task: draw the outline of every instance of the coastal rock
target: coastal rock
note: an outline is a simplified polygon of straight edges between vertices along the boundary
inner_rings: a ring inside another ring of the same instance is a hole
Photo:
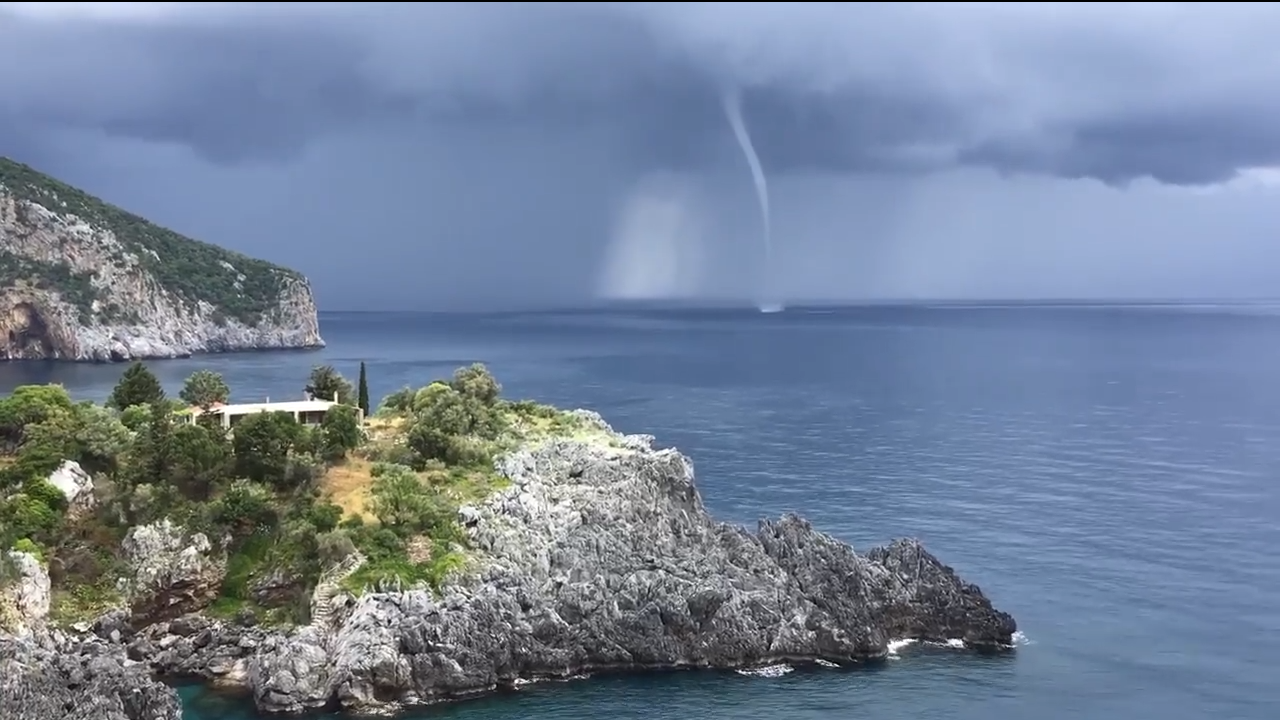
[[[35,637],[22,639],[0,635],[0,716],[7,720],[180,720],[183,715],[176,691],[152,679],[144,667],[132,665],[118,649],[95,638],[77,639],[55,634],[41,634]]]
[[[132,660],[148,662],[158,674],[176,679],[189,678],[203,679],[216,685],[241,686],[248,684],[250,662],[260,647],[277,636],[274,632],[248,623],[217,621],[197,615],[189,615],[148,626],[127,640],[127,653]],[[101,637],[111,627],[105,624],[97,631]]]
[[[48,476],[47,482],[57,488],[63,493],[67,500],[69,512],[73,514],[85,512],[92,509],[96,503],[92,478],[76,461],[64,460],[62,464]]]
[[[35,630],[42,627],[50,609],[51,587],[49,575],[40,560],[29,552],[7,551],[8,564],[0,578],[0,632],[8,631],[18,636],[28,636]]]
[[[226,570],[225,555],[214,547],[203,533],[187,534],[185,530],[166,519],[157,523],[132,527],[121,545],[131,572],[122,582],[121,590],[128,602],[135,627],[177,617],[205,607],[216,598]]]
[[[186,238],[135,217],[18,163],[0,157],[0,259],[6,270],[0,278],[0,359],[49,359],[102,361],[189,356],[194,353],[323,346],[312,291],[306,278],[295,272]]]
[[[332,674],[334,667],[329,658],[329,638],[322,629],[308,625],[286,636],[271,638],[250,663],[249,685],[253,689],[255,705],[270,712],[296,714],[321,708],[328,704],[333,695],[334,679]]]
[[[298,712],[336,701],[348,711],[370,712],[470,696],[525,681],[601,672],[675,668],[738,668],[780,663],[831,663],[847,665],[885,657],[891,639],[960,640],[974,648],[1010,647],[1016,622],[911,539],[861,555],[795,516],[760,523],[757,533],[711,520],[694,485],[692,463],[676,450],[653,450],[649,436],[617,436],[599,419],[602,439],[551,442],[512,453],[499,461],[499,470],[512,481],[507,489],[464,513],[475,563],[438,596],[426,590],[365,594],[332,633],[308,629],[265,643],[250,662],[249,683],[260,711]]]

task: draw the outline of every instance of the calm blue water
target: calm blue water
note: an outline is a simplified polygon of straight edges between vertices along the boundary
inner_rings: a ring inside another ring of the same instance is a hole
[[[1029,641],[1013,657],[986,658],[917,649],[875,671],[797,673],[774,680],[713,673],[583,681],[431,711],[423,716],[460,719],[701,718],[1053,719],[1274,720],[1280,699],[1280,317],[1229,311],[1060,308],[969,309],[877,308],[764,315],[740,311],[495,315],[327,314],[321,319],[329,348],[315,353],[249,354],[153,364],[173,391],[190,371],[207,366],[225,374],[240,400],[299,396],[309,365],[331,362],[352,379],[364,359],[375,395],[440,376],[463,362],[487,361],[512,395],[598,409],[620,430],[651,433],[693,456],[707,505],[722,518],[744,522],[794,509],[859,548],[914,533],[1016,616]],[[0,365],[0,386],[57,379],[83,397],[105,398],[121,367]],[[192,704],[187,715],[202,720],[239,720],[244,708]]]

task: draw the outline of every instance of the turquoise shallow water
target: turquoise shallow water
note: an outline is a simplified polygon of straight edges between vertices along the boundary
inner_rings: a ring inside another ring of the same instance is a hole
[[[877,670],[797,672],[777,679],[696,672],[559,684],[421,713],[423,717],[472,718],[865,718],[1190,719],[1271,720],[1280,704],[1280,562],[1280,379],[1280,317],[1228,309],[1049,308],[964,309],[878,308],[760,314],[729,311],[494,315],[326,314],[321,322],[330,347],[317,353],[247,354],[154,364],[170,388],[198,366],[224,372],[240,399],[295,397],[311,363],[331,362],[353,377],[359,360],[367,360],[374,394],[425,381],[473,359],[489,362],[512,394],[598,409],[621,430],[651,433],[693,457],[706,503],[721,518],[744,522],[794,509],[859,548],[913,533],[1016,616],[1029,641],[1010,657],[990,658],[916,647]],[[104,397],[121,369],[89,366],[0,365],[0,385],[58,379],[82,396]],[[190,701],[187,715],[201,720],[241,720],[245,707]]]

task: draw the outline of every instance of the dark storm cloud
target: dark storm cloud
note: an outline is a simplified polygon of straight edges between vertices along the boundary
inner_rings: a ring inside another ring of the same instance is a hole
[[[285,159],[294,155],[316,134],[408,107],[406,99],[376,92],[359,71],[360,45],[331,28],[310,24],[272,26],[245,22],[212,24],[171,21],[143,24],[96,20],[51,21],[0,17],[0,87],[6,92],[5,112],[11,124],[100,130],[110,135],[186,144],[213,160],[225,162]]]
[[[929,170],[964,164],[1120,182],[1147,175],[1172,183],[1203,183],[1230,177],[1237,168],[1280,163],[1280,107],[1265,100],[1280,80],[1279,11],[1267,5],[1222,3],[519,3],[151,3],[97,3],[82,13],[29,6],[60,4],[11,3],[0,19],[0,121],[13,128],[86,127],[121,136],[186,144],[209,159],[225,163],[292,158],[324,134],[381,122],[419,122],[424,126],[558,127],[610,124],[638,166],[699,167],[713,160],[709,147],[726,133],[717,94],[728,84],[746,88],[747,120],[769,171]]]

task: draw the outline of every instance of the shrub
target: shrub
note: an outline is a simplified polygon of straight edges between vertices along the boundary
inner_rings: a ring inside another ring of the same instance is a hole
[[[501,386],[494,377],[483,364],[476,363],[466,367],[460,368],[454,372],[450,385],[459,393],[464,396],[478,401],[483,405],[492,406],[500,396]]]
[[[371,488],[372,501],[371,508],[383,527],[393,530],[402,535],[421,532],[431,534],[454,522],[456,517],[456,508],[452,507],[437,493],[429,491],[412,469],[399,465],[378,464],[372,469],[373,482]]]
[[[300,435],[300,427],[291,414],[283,412],[264,412],[246,416],[236,426],[233,437],[236,473],[251,480],[268,482],[283,487],[288,479],[289,455]]]
[[[337,460],[344,458],[349,450],[357,448],[363,439],[363,433],[356,408],[342,405],[331,407],[325,415],[320,428],[325,458]]]
[[[231,531],[238,536],[247,536],[256,532],[269,530],[278,524],[279,515],[273,503],[273,497],[269,489],[263,486],[249,481],[240,480],[233,483],[212,506],[211,519],[219,525]]]
[[[410,387],[406,386],[385,397],[374,415],[385,417],[392,415],[408,413],[412,411],[416,391]]]
[[[42,563],[44,559],[44,554],[42,549],[33,541],[29,538],[23,537],[13,543],[13,551],[30,554]]]

